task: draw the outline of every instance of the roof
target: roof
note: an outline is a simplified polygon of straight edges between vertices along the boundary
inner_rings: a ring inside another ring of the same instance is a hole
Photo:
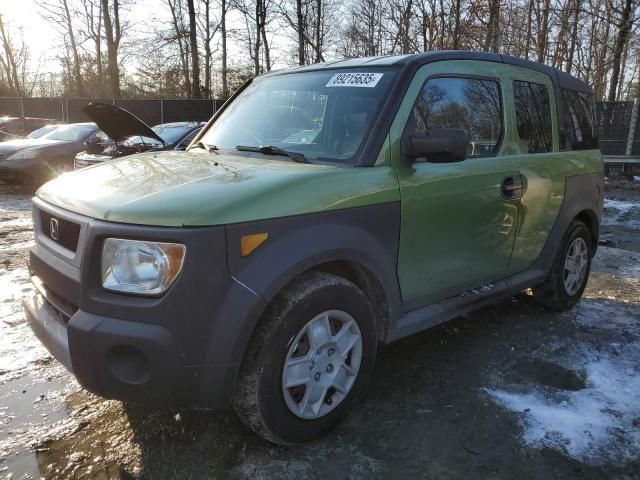
[[[296,67],[291,69],[274,72],[276,74],[321,70],[376,66],[406,66],[415,65],[419,66],[436,61],[453,60],[478,60],[509,64],[531,69],[542,73],[550,77],[557,86],[592,94],[592,89],[584,82],[562,71],[546,65],[517,57],[497,53],[460,50],[444,50],[442,51],[433,51],[404,55],[396,55],[358,58],[333,61]]]

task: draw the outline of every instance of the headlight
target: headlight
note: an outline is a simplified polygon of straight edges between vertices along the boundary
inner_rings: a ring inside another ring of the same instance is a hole
[[[32,159],[36,157],[37,152],[35,151],[30,150],[26,149],[28,150],[22,150],[6,158],[6,160],[21,160]]]
[[[107,238],[103,246],[101,267],[103,287],[107,290],[145,295],[156,295],[162,293],[168,289],[180,272],[183,264],[186,249],[184,245],[179,244]]]

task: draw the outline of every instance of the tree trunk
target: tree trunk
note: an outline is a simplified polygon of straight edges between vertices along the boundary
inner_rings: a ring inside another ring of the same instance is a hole
[[[211,91],[211,47],[210,43],[212,38],[211,37],[210,14],[210,0],[203,0],[205,11],[205,46],[204,44],[205,52],[205,85],[204,89],[206,93],[207,98],[212,98]]]
[[[261,4],[262,0],[256,0],[255,7],[255,16],[256,28],[254,48],[254,73],[256,76],[260,74],[260,56],[261,34],[261,23],[260,19],[261,9]]]
[[[222,95],[224,99],[229,97],[228,79],[227,70],[227,33],[226,24],[227,4],[227,0],[221,0],[221,29],[222,67],[221,65],[222,71]]]
[[[631,16],[633,3],[633,0],[626,0],[622,14],[618,32],[615,39],[612,62],[612,72],[610,82],[608,97],[608,101],[615,101],[616,99],[617,86],[621,69],[622,57],[633,23],[633,17]]]
[[[265,59],[265,68],[267,72],[271,70],[270,49],[268,41],[266,35],[266,29],[265,24],[266,18],[264,18],[262,24],[261,29],[261,33],[264,53]],[[265,14],[266,16],[266,11]]]
[[[189,52],[183,41],[183,33],[178,16],[179,13],[181,18],[181,13],[176,10],[181,0],[167,0],[167,3],[171,11],[174,29],[179,48],[182,72],[184,81],[184,89],[185,95],[188,99],[191,94],[191,83],[188,64],[188,58]]]
[[[489,15],[488,26],[484,49],[486,51],[497,51],[497,45],[499,36],[499,32],[500,0],[491,0],[489,6]]]
[[[529,59],[530,52],[531,46],[532,26],[533,4],[534,0],[529,0],[528,6],[527,17],[526,45],[525,52],[525,59]]]
[[[544,0],[543,5],[542,17],[538,34],[537,55],[537,63],[544,63],[547,50],[548,31],[549,25],[548,26],[550,7],[550,0]]]
[[[319,63],[323,61],[322,54],[322,39],[321,34],[323,5],[322,4],[322,0],[316,0],[316,10],[317,8],[315,23],[315,63]]]
[[[189,33],[191,56],[192,71],[191,94],[191,98],[201,98],[200,81],[199,51],[197,41],[196,21],[194,0],[187,0],[189,23]]]
[[[572,70],[575,52],[577,37],[578,25],[579,17],[581,6],[581,0],[573,0],[574,2],[573,20],[572,22],[571,37],[568,54],[567,55],[567,62],[565,66],[565,72],[570,74]]]
[[[102,0],[102,5],[107,47],[107,66],[111,95],[115,98],[120,98],[120,78],[118,60],[118,52],[120,37],[119,0],[113,0],[113,20],[111,17],[111,13],[109,9],[109,0]]]
[[[302,0],[296,0],[296,15],[297,23],[298,45],[298,65],[306,65],[305,52],[305,46],[304,31],[305,27],[304,23],[304,18],[302,8]]]
[[[69,36],[70,47],[71,47],[73,58],[73,73],[77,89],[78,96],[84,96],[84,91],[80,66],[80,59],[78,51],[70,12],[67,0],[62,0],[66,17],[67,29]]]

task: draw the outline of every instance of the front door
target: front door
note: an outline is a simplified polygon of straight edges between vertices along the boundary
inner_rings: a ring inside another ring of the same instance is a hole
[[[438,128],[464,128],[470,137],[467,160],[455,162],[442,162],[443,158],[419,159],[412,164],[403,157],[401,142],[392,149],[393,162],[398,173],[401,193],[401,231],[398,266],[398,273],[405,310],[411,310],[478,287],[491,288],[491,284],[505,276],[509,266],[517,225],[520,176],[513,157],[505,155],[505,127],[508,123],[503,103],[500,72],[496,63],[471,61],[432,63],[420,69],[414,78],[390,134],[419,136]]]

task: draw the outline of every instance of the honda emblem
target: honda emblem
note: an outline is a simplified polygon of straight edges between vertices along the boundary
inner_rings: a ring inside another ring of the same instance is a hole
[[[57,219],[55,218],[51,218],[49,228],[50,226],[50,235],[53,240],[58,241],[59,239],[59,224]]]

